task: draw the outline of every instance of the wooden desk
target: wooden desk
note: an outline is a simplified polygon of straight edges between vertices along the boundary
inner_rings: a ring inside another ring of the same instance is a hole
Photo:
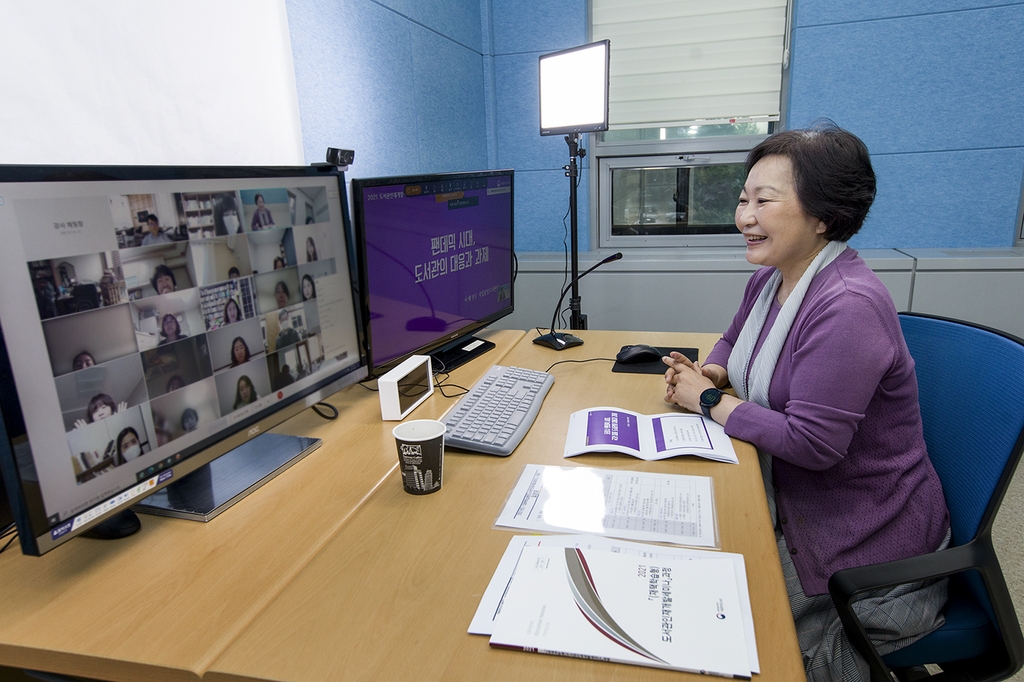
[[[804,677],[754,448],[738,442],[739,467],[686,457],[650,463],[619,455],[582,456],[567,462],[561,457],[569,413],[602,403],[652,413],[666,410],[660,376],[610,373],[610,362],[559,365],[550,370],[557,378],[530,433],[509,459],[448,451],[441,491],[422,497],[405,494],[396,469],[295,579],[209,668],[204,680],[313,680],[360,679],[385,680],[680,680],[684,673],[491,649],[486,638],[466,634],[471,617],[512,533],[491,526],[524,464],[580,465],[713,476],[723,550],[745,554],[762,674],[755,679],[791,682]],[[612,356],[624,342],[698,347],[704,358],[717,335],[581,331],[586,344],[560,353],[532,345],[530,333],[499,363],[544,369],[556,361]],[[437,399],[415,411],[414,419],[439,415]]]
[[[339,409],[343,418],[331,423],[306,410],[274,430],[323,438],[323,446],[208,524],[144,515],[142,531],[132,537],[112,542],[79,538],[40,558],[21,556],[16,547],[0,556],[0,665],[111,680],[195,680],[310,562],[382,484],[389,489],[396,478],[397,459],[391,434],[393,423],[381,422],[377,394],[355,385],[327,399]],[[499,347],[453,373],[453,379],[470,386],[523,336],[523,332],[493,331],[485,335]],[[438,416],[442,403],[421,406],[417,416]]]

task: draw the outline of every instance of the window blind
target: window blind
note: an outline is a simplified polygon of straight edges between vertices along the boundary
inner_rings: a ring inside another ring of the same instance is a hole
[[[591,0],[592,40],[610,39],[609,120],[612,129],[728,122],[736,120],[778,120],[787,17],[787,0]]]

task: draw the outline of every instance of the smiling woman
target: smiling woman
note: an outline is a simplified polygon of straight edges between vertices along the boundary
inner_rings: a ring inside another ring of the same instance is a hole
[[[827,591],[827,580],[836,570],[925,554],[945,547],[949,540],[949,520],[942,489],[925,449],[914,368],[889,292],[846,241],[859,230],[875,197],[875,178],[866,147],[857,137],[830,124],[813,129],[790,131],[769,137],[752,150],[745,164],[747,175],[734,217],[745,239],[747,261],[764,266],[750,278],[739,312],[702,367],[673,352],[665,399],[723,423],[727,434],[757,445],[798,637],[810,680],[868,680],[867,664],[849,644]],[[900,585],[885,593],[866,595],[857,605],[881,654],[888,653],[934,629],[946,597],[946,582]],[[731,383],[738,396],[726,395],[720,389]],[[898,612],[914,614],[899,622],[891,618]]]

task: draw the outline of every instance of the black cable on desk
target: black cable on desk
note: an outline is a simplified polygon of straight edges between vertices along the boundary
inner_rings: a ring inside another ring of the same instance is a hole
[[[616,362],[615,358],[590,358],[581,360],[577,359],[569,359],[558,361],[549,366],[546,371],[550,372],[552,368],[559,364],[568,363],[584,363],[598,361],[603,361]]]
[[[17,539],[18,535],[16,529],[16,525],[13,523],[0,531],[0,541],[9,534],[12,535],[10,539],[0,550],[0,554],[7,550],[13,542]]]
[[[321,417],[328,420],[334,420],[338,418],[339,412],[335,406],[325,402],[319,402],[312,405],[311,409]],[[324,408],[330,412],[328,413],[322,412],[320,408]]]

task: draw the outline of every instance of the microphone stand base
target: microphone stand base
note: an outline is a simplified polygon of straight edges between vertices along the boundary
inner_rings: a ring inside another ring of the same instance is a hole
[[[572,334],[561,332],[562,333],[551,332],[534,338],[533,343],[560,351],[572,347],[581,345],[584,343],[582,339]]]

